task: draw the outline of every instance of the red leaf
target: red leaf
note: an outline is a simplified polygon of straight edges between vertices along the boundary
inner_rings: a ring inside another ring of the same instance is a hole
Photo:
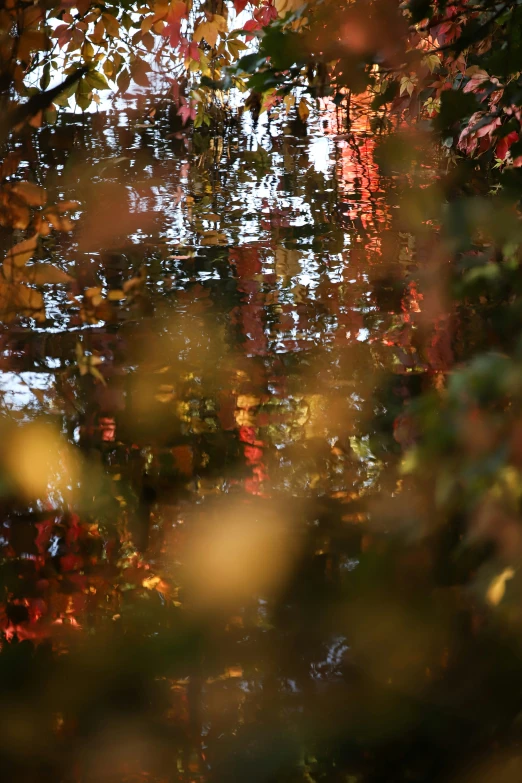
[[[35,544],[40,554],[45,554],[49,544],[54,524],[54,519],[51,518],[35,524],[38,533],[35,539]]]
[[[255,19],[260,23],[263,27],[268,25],[273,19],[277,18],[277,9],[271,3],[267,3],[256,11],[254,14]]]
[[[245,32],[252,32],[261,29],[261,23],[255,19],[249,19],[245,24],[243,28]],[[246,37],[246,41],[251,40],[252,36],[251,35]]]
[[[183,2],[176,2],[172,7],[166,20],[166,24],[162,32],[162,35],[169,38],[170,44],[174,49],[179,46],[181,37],[181,22],[187,15],[187,5]]]
[[[496,158],[503,160],[505,159],[509,149],[519,138],[518,133],[519,132],[513,131],[501,139],[500,139],[496,146]]]
[[[71,571],[80,569],[83,565],[83,558],[78,555],[70,553],[60,558],[61,567],[63,571]]]
[[[196,116],[197,112],[196,106],[191,103],[186,103],[179,108],[177,113],[182,119],[185,125],[189,119],[194,120]]]

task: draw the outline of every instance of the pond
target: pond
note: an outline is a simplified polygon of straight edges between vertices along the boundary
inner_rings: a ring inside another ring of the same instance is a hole
[[[2,622],[9,647],[4,652],[5,710],[13,719],[2,740],[2,762],[16,780],[161,781],[377,780],[400,765],[409,732],[422,732],[423,693],[437,687],[437,672],[444,669],[445,621],[425,621],[432,599],[423,582],[424,550],[406,548],[394,562],[375,542],[368,514],[388,503],[396,489],[387,478],[384,456],[371,448],[376,415],[396,417],[408,392],[402,376],[421,377],[426,368],[410,338],[420,299],[410,273],[415,267],[412,236],[397,226],[396,175],[381,175],[374,155],[378,145],[364,101],[347,118],[327,104],[304,123],[294,111],[253,121],[248,113],[233,115],[222,128],[192,132],[167,111],[147,112],[140,96],[93,115],[69,114],[25,140],[20,175],[47,187],[49,203],[72,202],[72,230],[48,235],[40,255],[71,277],[70,282],[43,285],[45,313],[3,325],[0,383],[7,471],[2,566],[10,597]],[[407,420],[385,434],[392,444],[408,443]],[[389,412],[380,392],[395,377],[395,411]],[[404,583],[408,578],[419,594],[404,603]],[[420,758],[413,754],[409,779],[416,779]],[[433,746],[428,764],[440,764]],[[444,710],[442,693],[434,710]]]

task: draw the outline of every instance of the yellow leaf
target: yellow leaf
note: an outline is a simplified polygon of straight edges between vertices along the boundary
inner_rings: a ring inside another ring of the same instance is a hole
[[[283,18],[286,14],[294,12],[305,5],[304,0],[275,0],[274,4],[279,16]]]
[[[411,96],[415,88],[417,81],[417,76],[413,75],[401,77],[400,86],[400,97],[406,93]]]
[[[237,400],[237,407],[241,409],[249,409],[258,407],[261,403],[260,398],[253,395],[244,394],[246,395],[238,395]]]
[[[436,70],[440,66],[441,62],[439,56],[436,54],[429,54],[424,57],[422,62],[428,67],[431,73]]]
[[[486,594],[486,600],[490,605],[497,606],[501,601],[504,596],[506,588],[506,582],[514,577],[515,573],[514,569],[510,567],[507,567],[491,581]]]
[[[239,58],[241,52],[248,49],[247,45],[241,41],[237,39],[231,39],[227,41],[227,46],[230,53],[234,58]]]
[[[121,290],[115,289],[117,290],[111,290],[109,291],[107,296],[108,300],[113,301],[120,301],[124,299],[125,299],[125,293]]]
[[[194,32],[193,39],[196,42],[200,42],[203,38],[213,49],[216,45],[218,36],[220,31],[216,23],[214,22],[203,22],[198,26]]]
[[[241,666],[237,665],[233,666],[226,669],[226,676],[230,678],[241,678],[243,675],[243,670]]]
[[[291,108],[295,105],[295,96],[291,94],[287,94],[283,100],[287,115],[289,113]]]
[[[220,33],[225,33],[227,30],[227,21],[223,16],[218,14],[214,14],[212,18],[212,23],[216,25]]]
[[[85,355],[81,343],[76,343],[76,355],[78,367],[81,376],[90,374],[104,385],[106,385],[106,381],[101,373],[97,368],[97,365],[101,364],[103,360],[99,357],[94,355]]]
[[[298,113],[301,120],[305,122],[309,115],[310,111],[308,104],[304,96],[300,101],[298,108]]]
[[[133,289],[141,286],[143,282],[143,278],[139,277],[133,277],[123,283],[123,290],[126,294]]]
[[[85,41],[85,42],[82,48],[82,55],[84,60],[89,61],[93,59],[94,55],[94,48],[89,41]]]
[[[157,576],[150,576],[143,579],[142,584],[144,588],[151,590],[158,586],[161,582],[161,578]]]

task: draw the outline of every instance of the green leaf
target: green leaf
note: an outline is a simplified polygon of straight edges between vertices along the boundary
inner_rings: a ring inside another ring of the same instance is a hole
[[[110,89],[109,85],[105,76],[103,73],[95,71],[89,71],[85,77],[85,81],[88,86],[92,89],[105,90]]]
[[[86,81],[85,77],[80,80],[75,94],[77,105],[84,111],[90,106],[92,97],[92,93],[90,88]]]
[[[40,80],[40,86],[42,90],[46,90],[48,88],[50,81],[50,63],[46,63],[44,66],[41,79]]]
[[[53,103],[56,105],[64,107],[64,106],[68,106],[69,102],[69,98],[74,94],[77,88],[75,82],[66,89],[61,92],[58,96],[53,99]]]
[[[253,74],[265,63],[266,59],[265,57],[256,52],[256,53],[251,54],[241,57],[238,62],[238,67],[247,73],[251,73]]]

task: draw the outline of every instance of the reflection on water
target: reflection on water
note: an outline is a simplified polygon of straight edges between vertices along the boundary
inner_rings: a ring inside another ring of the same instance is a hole
[[[385,682],[393,669],[399,679],[408,644],[417,644],[430,662],[439,642],[423,624],[412,626],[391,599],[373,608],[379,634],[363,623],[358,650],[351,650],[354,615],[344,609],[344,593],[353,583],[365,545],[365,498],[379,482],[381,463],[372,453],[366,427],[381,372],[397,365],[397,352],[411,349],[394,338],[394,330],[408,323],[408,296],[386,306],[375,298],[372,280],[387,273],[382,234],[392,229],[393,187],[379,177],[374,157],[375,140],[362,118],[347,131],[329,108],[304,125],[297,119],[234,119],[223,133],[187,133],[164,119],[146,121],[133,103],[124,110],[82,118],[71,116],[39,133],[34,162],[53,199],[80,200],[83,213],[72,236],[44,242],[48,258],[75,277],[73,285],[45,287],[47,321],[33,328],[24,323],[3,328],[0,387],[5,416],[26,422],[42,414],[53,419],[55,435],[81,449],[81,479],[64,464],[51,492],[25,508],[19,498],[5,524],[4,557],[22,574],[1,622],[10,639],[53,639],[58,649],[77,653],[49,675],[56,694],[82,670],[78,687],[52,711],[86,780],[247,780],[308,779],[322,752],[346,770],[341,751],[328,749],[342,723],[356,720],[348,700],[352,688],[376,697],[374,685],[350,682],[352,657],[357,666],[371,648],[369,667],[376,682]],[[373,726],[377,736],[404,730],[410,718],[400,710],[395,727]],[[37,712],[45,709],[49,691],[36,689]],[[34,741],[31,721],[22,721],[26,744]],[[371,709],[362,716],[361,736],[370,731]],[[402,629],[400,646],[393,633],[394,622]],[[14,482],[15,467],[7,460],[6,472]],[[421,679],[421,663],[415,663],[412,677]],[[390,642],[390,666],[381,654]],[[25,514],[24,534],[16,521]]]

